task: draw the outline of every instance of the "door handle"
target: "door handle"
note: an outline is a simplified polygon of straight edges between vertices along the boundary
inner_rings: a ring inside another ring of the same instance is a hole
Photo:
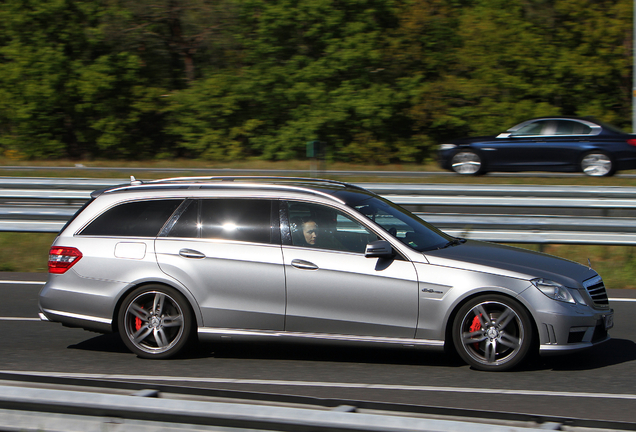
[[[182,249],[179,251],[179,255],[186,258],[192,258],[199,259],[206,258],[204,254],[198,251],[190,249]]]
[[[291,261],[291,265],[296,268],[300,269],[309,270],[317,270],[319,267],[313,263],[308,261],[298,259],[294,259]]]

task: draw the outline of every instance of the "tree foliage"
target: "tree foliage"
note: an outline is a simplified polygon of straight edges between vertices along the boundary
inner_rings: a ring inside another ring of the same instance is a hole
[[[434,145],[452,137],[500,132],[518,121],[541,115],[592,115],[619,126],[628,126],[631,113],[632,1],[625,0],[68,0],[5,0],[0,5],[0,150],[11,156],[29,158],[159,158],[180,156],[217,160],[232,160],[250,157],[274,160],[304,158],[306,141],[326,141],[331,159],[370,163],[419,162],[431,155]]]

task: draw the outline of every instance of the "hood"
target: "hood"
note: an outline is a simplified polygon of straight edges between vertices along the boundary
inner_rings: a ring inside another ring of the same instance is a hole
[[[595,271],[586,266],[567,260],[546,254],[513,247],[478,241],[469,240],[462,244],[424,253],[430,264],[503,275],[518,278],[531,280],[538,277],[552,280],[572,288],[581,288],[581,282],[597,275]]]

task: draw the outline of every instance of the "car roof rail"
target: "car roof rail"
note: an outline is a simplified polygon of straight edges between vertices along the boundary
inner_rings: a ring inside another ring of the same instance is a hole
[[[264,176],[203,176],[181,177],[175,177],[144,181],[137,180],[134,176],[131,176],[131,186],[152,185],[163,183],[173,184],[180,183],[202,183],[207,181],[230,182],[246,180],[257,180],[281,182],[295,182],[322,183],[342,186],[362,190],[366,190],[362,187],[351,183],[328,179],[305,177]]]
[[[304,185],[286,185],[283,183],[291,183],[298,182],[341,186],[344,188],[350,188],[362,191],[367,191],[363,187],[349,183],[334,180],[298,177],[258,176],[215,176],[193,177],[178,177],[144,181],[137,180],[133,175],[129,184],[120,185],[94,192],[90,195],[94,198],[104,193],[109,193],[140,190],[147,190],[171,188],[186,188],[189,186],[208,186],[234,183],[237,186],[243,186],[236,180],[256,180],[273,181],[266,186],[298,190],[324,196],[341,201],[332,195],[309,188]]]
[[[232,182],[238,180],[267,180],[279,182],[295,182],[324,183],[337,185],[359,189],[365,189],[361,187],[350,183],[335,180],[306,177],[295,177],[273,176],[195,176],[193,177],[179,177],[167,178],[142,182],[144,184],[168,183],[183,182],[193,182],[216,181],[225,181]],[[131,175],[131,184],[134,177]]]

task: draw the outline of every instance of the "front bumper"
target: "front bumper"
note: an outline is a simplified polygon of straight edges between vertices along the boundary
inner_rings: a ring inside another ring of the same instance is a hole
[[[523,292],[519,297],[529,308],[533,316],[539,339],[539,349],[541,355],[547,355],[579,351],[610,340],[608,331],[613,325],[613,319],[614,311],[608,307],[602,307],[561,302],[550,299],[538,290],[532,288]],[[586,298],[587,303],[592,300]]]
[[[549,355],[583,350],[607,341],[610,339],[608,332],[612,325],[607,322],[613,321],[613,315],[614,311],[610,309],[606,311],[596,313],[590,317],[566,316],[552,317],[551,321],[538,324],[541,344],[540,345],[540,355]]]

